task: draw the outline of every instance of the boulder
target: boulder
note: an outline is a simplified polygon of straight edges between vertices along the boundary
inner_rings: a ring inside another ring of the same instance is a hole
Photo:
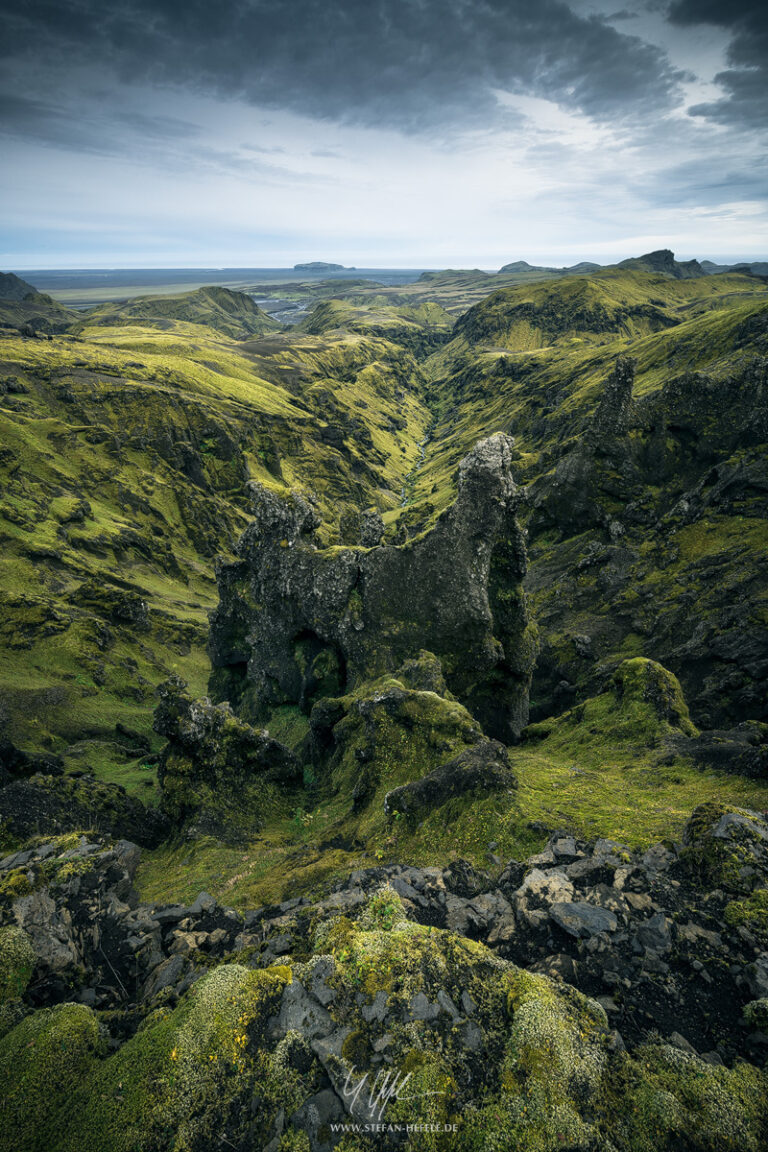
[[[475,791],[492,791],[516,788],[516,780],[505,747],[496,741],[483,740],[419,780],[411,782],[389,792],[385,798],[385,812],[390,813],[398,812],[412,816],[436,808],[451,798]]]
[[[588,938],[606,932],[615,932],[618,926],[617,917],[610,911],[582,901],[575,902],[557,902],[550,907],[549,914],[552,920],[567,933],[575,937]]]

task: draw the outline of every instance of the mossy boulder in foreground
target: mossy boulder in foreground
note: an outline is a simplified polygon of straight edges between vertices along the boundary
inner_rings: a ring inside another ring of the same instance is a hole
[[[765,882],[768,871],[768,830],[764,814],[744,809],[735,810],[724,805],[712,802],[702,805],[693,812],[684,832],[686,866],[701,883],[711,887],[741,892],[751,892],[756,889],[751,906],[745,906],[745,921],[754,919],[759,929],[762,924],[760,913],[765,904]]]
[[[628,1055],[599,1003],[566,985],[516,967],[477,942],[409,921],[397,893],[385,886],[370,897],[354,921],[342,915],[319,922],[312,956],[305,961],[253,970],[240,964],[222,964],[198,981],[173,1008],[157,1008],[128,1039],[110,1039],[110,1019],[81,1004],[61,1004],[32,1013],[0,1040],[0,1072],[5,1083],[0,1148],[15,1152],[209,1152],[213,1150],[366,1149],[378,1147],[483,1152],[519,1147],[534,1152],[675,1152],[761,1152],[768,1138],[765,1073],[750,1065],[715,1066],[665,1043],[648,1043]],[[338,1124],[384,1124],[379,1132],[343,1137]]]

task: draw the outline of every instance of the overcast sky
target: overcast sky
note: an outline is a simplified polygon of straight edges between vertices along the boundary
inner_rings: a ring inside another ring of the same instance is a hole
[[[589,258],[603,262],[669,246],[682,258],[765,258],[768,254],[768,4],[742,0],[649,0],[622,10],[616,0],[145,0],[0,0],[0,127],[3,151],[0,228],[0,267],[18,269],[107,266],[284,266],[312,258],[376,267],[495,267],[515,259],[561,264]]]

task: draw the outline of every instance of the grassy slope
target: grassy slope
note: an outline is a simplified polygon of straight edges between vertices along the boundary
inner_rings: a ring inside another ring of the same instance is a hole
[[[318,499],[332,540],[346,505],[395,504],[429,414],[407,382],[414,372],[409,355],[381,339],[306,336],[287,346],[278,338],[238,343],[206,326],[165,318],[161,323],[79,324],[79,337],[59,336],[50,341],[8,335],[0,340],[0,373],[15,376],[28,392],[0,398],[0,531],[3,548],[0,585],[5,600],[0,633],[0,712],[13,739],[24,745],[65,751],[73,766],[89,766],[147,794],[152,776],[114,740],[117,721],[150,734],[153,685],[176,670],[200,693],[205,686],[207,613],[216,602],[213,557],[230,551],[247,521],[246,478],[277,486],[301,485]],[[346,425],[353,418],[369,429],[375,452],[366,452]],[[319,439],[330,420],[341,424],[346,434],[340,449]],[[130,619],[141,599],[148,605],[147,624]]]
[[[189,319],[97,315],[80,326],[80,340],[2,340],[3,370],[25,379],[29,395],[0,399],[5,487],[0,522],[6,556],[0,574],[12,607],[0,672],[0,704],[11,716],[11,733],[22,742],[62,749],[134,788],[150,792],[151,775],[107,740],[117,719],[148,732],[153,684],[175,667],[199,692],[208,669],[203,650],[206,611],[213,604],[212,554],[228,550],[248,515],[242,489],[247,474],[275,486],[299,485],[314,492],[323,510],[327,542],[341,539],[344,511],[375,503],[395,530],[403,518],[421,528],[453,499],[456,464],[476,439],[501,427],[517,435],[521,479],[547,474],[549,444],[576,436],[617,353],[638,357],[637,395],[651,394],[685,367],[724,372],[752,349],[750,327],[765,314],[766,286],[740,275],[677,282],[641,273],[611,272],[591,278],[564,278],[506,290],[419,368],[405,344],[421,331],[446,331],[445,309],[465,312],[484,278],[449,276],[450,301],[438,282],[382,294],[350,285],[348,300],[323,305],[299,330],[237,342]],[[702,773],[680,758],[668,765],[643,744],[567,731],[513,753],[520,784],[514,803],[496,796],[432,813],[418,829],[394,828],[356,842],[337,798],[307,803],[275,822],[246,852],[205,842],[165,848],[147,856],[140,877],[145,896],[187,898],[203,887],[243,906],[305,888],[358,863],[397,857],[435,863],[457,854],[484,864],[488,842],[497,840],[502,856],[526,851],[542,840],[530,822],[570,826],[585,835],[613,835],[637,843],[677,834],[691,806],[710,796],[765,807],[768,797],[765,785]],[[150,628],[144,635],[76,594],[93,580],[126,584],[148,601]],[[531,542],[535,572],[574,563],[590,543],[588,534],[566,545],[544,536]],[[728,526],[721,522],[682,536],[678,563],[731,546]],[[504,326],[504,313],[529,303],[545,313],[544,323]],[[587,325],[555,331],[560,316],[587,315]],[[343,451],[322,440],[324,426],[342,430]],[[82,521],[67,518],[85,494],[92,508]],[[552,587],[533,592],[544,618]],[[402,482],[412,476],[406,511],[399,509]],[[619,656],[635,655],[638,644],[625,637]],[[423,464],[418,445],[434,424]],[[154,542],[147,555],[131,537]],[[327,846],[338,832],[347,848]],[[114,638],[101,648],[104,623]],[[652,556],[650,580],[660,578]]]
[[[201,287],[194,292],[163,296],[144,296],[115,304],[106,304],[91,310],[84,323],[84,327],[147,323],[162,327],[165,321],[176,320],[194,324],[203,324],[233,338],[238,339],[279,330],[280,325],[268,317],[253,301],[250,296],[218,286]],[[79,330],[77,324],[72,331]]]

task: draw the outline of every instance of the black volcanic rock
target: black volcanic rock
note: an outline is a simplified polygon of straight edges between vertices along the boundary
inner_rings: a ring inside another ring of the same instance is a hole
[[[362,682],[393,671],[424,648],[441,659],[448,686],[495,738],[514,740],[526,722],[529,684],[536,648],[522,587],[527,555],[515,514],[520,495],[511,474],[512,440],[500,432],[478,443],[460,464],[458,497],[430,532],[402,546],[318,549],[312,537],[318,522],[314,509],[296,492],[287,501],[261,485],[251,485],[255,518],[238,543],[239,560],[218,569],[220,604],[212,618],[210,652],[214,671],[211,684],[214,694],[232,699],[245,692],[250,715],[260,718],[280,704],[295,703],[307,711],[322,696],[338,696]]]

